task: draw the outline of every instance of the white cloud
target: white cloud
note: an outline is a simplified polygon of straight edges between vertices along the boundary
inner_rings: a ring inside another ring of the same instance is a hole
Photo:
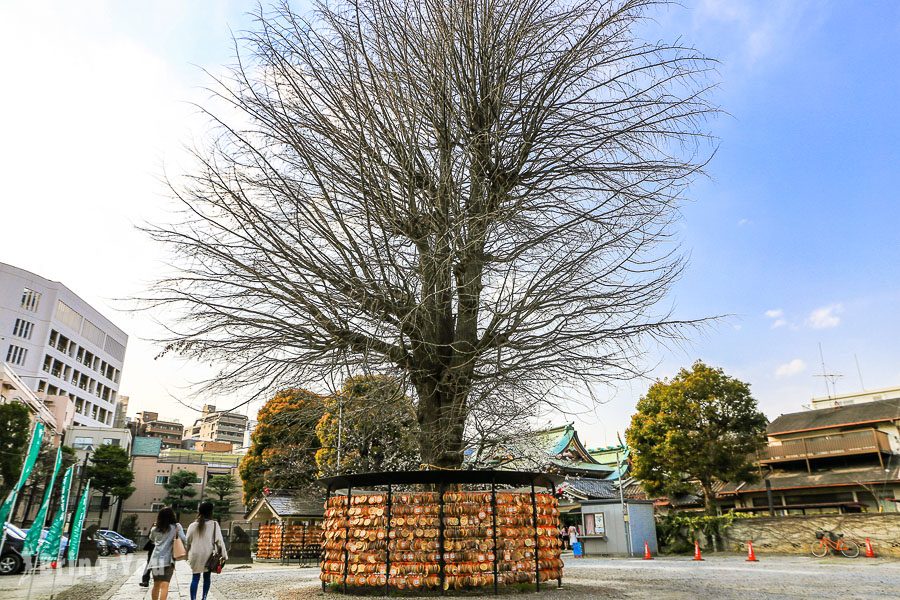
[[[815,309],[810,314],[806,321],[809,326],[815,329],[833,328],[839,325],[841,321],[839,315],[843,310],[843,306],[837,303]]]
[[[731,38],[734,55],[724,57],[730,62],[738,61],[743,65],[751,68],[762,62],[774,59],[783,59],[783,50],[810,31],[818,27],[827,11],[819,4],[801,0],[786,2],[771,0],[748,2],[744,0],[702,0],[695,8],[695,27],[714,31]]]
[[[752,224],[752,220],[745,218],[741,218],[737,223],[738,226],[741,227]]]
[[[765,312],[765,316],[768,318],[773,320],[771,327],[773,330],[779,328],[788,324],[788,321],[784,317],[784,311],[781,309],[770,309]]]
[[[788,362],[778,366],[775,371],[775,376],[779,378],[792,376],[803,372],[806,368],[806,364],[802,359],[796,358]]]

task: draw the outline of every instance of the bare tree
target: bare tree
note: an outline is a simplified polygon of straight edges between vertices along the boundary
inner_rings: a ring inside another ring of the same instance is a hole
[[[198,167],[171,186],[183,209],[176,222],[151,228],[152,235],[172,248],[179,271],[157,286],[155,301],[182,318],[173,323],[168,349],[226,365],[214,384],[274,387],[343,370],[398,373],[415,393],[423,462],[436,467],[460,466],[469,416],[507,411],[524,416],[568,389],[635,375],[643,341],[681,336],[684,324],[656,307],[683,266],[671,229],[684,188],[709,155],[702,121],[714,110],[707,101],[710,62],[690,48],[638,40],[635,31],[653,0],[421,0],[344,0],[320,4],[306,17],[285,6],[258,14],[256,29],[240,39],[236,66],[217,82],[207,112],[215,124],[209,147],[197,151]]]

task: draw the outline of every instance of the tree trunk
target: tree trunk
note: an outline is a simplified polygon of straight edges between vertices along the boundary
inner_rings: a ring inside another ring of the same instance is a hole
[[[104,512],[104,508],[105,500],[107,496],[106,492],[104,492],[101,497],[100,508],[99,506],[98,527],[103,528],[102,523],[102,519]]]
[[[423,468],[458,469],[462,464],[464,447],[463,438],[465,419],[465,400],[468,390],[464,393],[445,388],[441,389],[431,380],[425,380],[416,384],[419,400],[417,411],[417,419],[420,427],[419,444]]]
[[[715,495],[712,488],[712,483],[701,481],[701,485],[704,495],[704,501],[706,513],[710,515],[716,515]]]

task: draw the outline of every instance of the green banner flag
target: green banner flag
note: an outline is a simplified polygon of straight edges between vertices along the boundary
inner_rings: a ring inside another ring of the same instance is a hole
[[[45,427],[44,424],[38,421],[34,427],[31,440],[28,451],[26,455],[18,481],[6,499],[0,507],[0,527],[4,526],[8,519],[16,498],[19,491],[27,480],[36,462],[39,455]]]
[[[59,553],[62,534],[66,519],[71,482],[73,477],[74,465],[68,468],[63,478],[60,493],[60,502],[59,507],[54,516],[44,542],[39,552],[42,562],[56,561],[58,557]]]
[[[73,564],[77,560],[83,527],[83,522],[87,512],[90,488],[90,480],[88,480],[82,496],[78,504],[72,523],[71,534],[68,547],[67,557],[69,562]]]
[[[24,556],[31,556],[37,554],[43,528],[46,519],[46,515],[59,469],[61,465],[62,459],[61,447],[58,447],[57,454],[53,470],[49,484],[45,489],[42,502],[35,518],[29,529],[24,542],[21,554]]]

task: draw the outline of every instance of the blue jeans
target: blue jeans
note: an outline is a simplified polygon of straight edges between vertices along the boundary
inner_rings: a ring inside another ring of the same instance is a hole
[[[196,600],[197,590],[201,575],[201,573],[192,573],[192,580],[190,586],[190,594],[191,600]],[[202,573],[203,581],[203,591],[202,598],[205,600],[207,596],[210,586],[210,572],[208,571]]]

